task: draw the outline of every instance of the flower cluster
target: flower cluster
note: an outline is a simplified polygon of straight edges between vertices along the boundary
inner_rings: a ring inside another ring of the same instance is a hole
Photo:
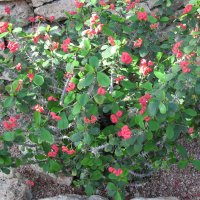
[[[109,172],[115,174],[116,176],[120,176],[123,172],[124,171],[120,168],[118,169],[112,168],[114,167],[109,167],[108,170]]]
[[[49,96],[47,100],[50,101],[56,101],[54,102],[58,101],[58,99],[52,96]]]
[[[53,112],[50,112],[50,114],[53,120],[57,121],[61,121],[59,120],[63,119],[59,116],[55,114],[57,113]]]
[[[113,124],[114,122],[115,124],[118,123],[118,120],[121,116],[122,118],[123,112],[120,110],[115,113],[117,114],[112,114],[110,117],[110,118]]]
[[[67,92],[73,91],[75,89],[76,85],[75,83],[71,82],[68,84],[68,87],[66,89]]]
[[[153,29],[157,29],[159,25],[158,23],[153,23],[155,24],[150,24],[150,27],[153,31]]]
[[[121,56],[121,62],[127,64],[131,64],[132,62],[132,58],[129,53],[125,52],[123,52]]]
[[[20,79],[19,78],[17,88],[15,89],[15,93],[16,92],[20,91],[22,87],[23,81],[24,80]]]
[[[124,125],[118,133],[117,135],[120,137],[121,137],[126,140],[131,138],[132,134],[132,133],[128,126],[126,125]]]
[[[48,152],[48,157],[50,157],[55,158],[59,150],[58,146],[55,144],[53,144],[51,148],[51,150],[52,151]]]
[[[97,121],[97,117],[93,115],[92,115],[90,119],[86,117],[83,117],[84,122],[87,124],[93,124]]]
[[[69,38],[68,38],[64,40],[62,46],[61,44],[61,48],[62,48],[64,52],[68,52],[68,48],[70,43],[71,43],[71,39]]]
[[[3,33],[8,31],[8,22],[0,22],[0,33]]]
[[[36,184],[32,181],[30,180],[29,179],[28,181],[27,179],[26,184],[32,187]]]
[[[180,42],[175,43],[172,49],[173,54],[176,55],[177,58],[181,58],[183,55],[183,54],[180,49],[179,49],[182,44],[182,41],[178,41]]]
[[[34,110],[41,113],[45,111],[44,110],[43,107],[38,104],[34,106]]]
[[[7,46],[11,53],[15,53],[18,49],[19,48],[18,43],[19,42],[9,41],[8,44],[8,46]]]
[[[118,77],[115,79],[116,84],[119,84],[120,82],[121,81],[126,77],[122,75]]]
[[[34,74],[32,73],[30,73],[26,76],[28,76],[30,82],[32,82],[34,78]]]
[[[179,64],[181,68],[183,73],[188,73],[192,70],[188,67],[190,64],[190,62],[188,61],[181,61]]]
[[[76,8],[80,9],[80,7],[81,9],[84,5],[85,4],[77,0],[75,0],[75,4]]]
[[[186,14],[192,11],[193,6],[190,4],[186,5],[187,6],[183,9],[183,13],[181,14]]]
[[[142,107],[140,111],[139,110],[140,115],[144,114],[144,113],[146,110],[147,104],[151,98],[152,98],[150,94],[146,93],[148,94],[143,95],[145,96],[140,97],[139,102],[140,103]]]
[[[20,63],[18,63],[15,68],[16,68],[17,71],[20,71],[22,68],[22,64]]]
[[[141,47],[141,46],[143,42],[142,38],[140,38],[134,42],[134,47]]]
[[[143,76],[145,76],[152,72],[153,70],[151,67],[155,64],[150,60],[149,59],[148,63],[146,59],[141,59],[139,68],[139,72],[143,74]]]
[[[106,89],[102,87],[99,87],[97,91],[97,94],[103,96],[105,95],[106,91]]]
[[[109,36],[108,38],[108,42],[109,42],[111,46],[115,46],[116,45],[113,37]]]
[[[3,121],[3,125],[6,130],[10,130],[16,128],[18,126],[17,123],[17,118],[12,116],[11,116],[8,121]]]
[[[64,152],[68,154],[69,155],[71,155],[75,153],[77,151],[73,150],[69,150],[68,147],[64,146],[62,146],[62,152]]]
[[[145,11],[143,12],[137,12],[137,16],[138,20],[143,21],[147,21],[148,20],[148,16],[146,12]]]

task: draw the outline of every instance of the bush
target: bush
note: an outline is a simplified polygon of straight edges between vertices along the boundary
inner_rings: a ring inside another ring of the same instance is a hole
[[[50,23],[45,24],[46,19],[40,16],[28,18],[32,23],[32,31],[26,31],[7,22],[0,22],[0,36],[3,40],[0,44],[2,52],[0,59],[1,65],[1,92],[2,112],[1,117],[3,128],[3,132],[0,137],[2,145],[0,152],[0,167],[3,172],[9,173],[9,167],[16,167],[29,163],[37,163],[46,171],[57,174],[62,170],[67,176],[72,175],[76,186],[84,186],[87,195],[92,195],[98,189],[107,191],[108,196],[118,199],[125,199],[125,188],[129,182],[138,181],[155,170],[177,163],[180,168],[186,167],[190,163],[200,170],[200,162],[189,155],[184,147],[178,144],[177,140],[183,137],[191,141],[199,137],[199,123],[200,69],[198,56],[200,56],[199,39],[200,34],[198,24],[200,17],[199,0],[193,0],[179,13],[175,12],[173,1],[169,0],[157,0],[158,9],[150,13],[139,7],[139,0],[134,2],[117,0],[112,3],[98,2],[94,0],[83,0],[80,2],[76,1],[77,12],[66,13],[68,18],[63,24],[53,23],[54,17],[49,18]],[[19,153],[17,157],[12,154],[12,146],[17,146]],[[162,31],[171,24],[167,33]],[[162,38],[167,36],[167,40]]]

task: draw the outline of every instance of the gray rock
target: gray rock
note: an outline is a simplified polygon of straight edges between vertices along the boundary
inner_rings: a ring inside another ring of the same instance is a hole
[[[62,20],[66,19],[65,11],[74,11],[75,9],[74,0],[58,0],[60,1],[52,2],[54,3],[44,5],[37,8],[34,11],[36,15],[40,15],[45,17],[48,18],[51,16],[55,16],[55,20],[59,21]]]
[[[20,1],[5,2],[1,2],[0,5],[0,18],[2,18],[1,22],[2,21],[8,21],[8,16],[5,12],[4,10],[5,6],[9,6],[11,9],[11,19],[15,19],[12,21],[11,22],[17,26],[21,26],[21,27],[25,26],[29,24],[28,17],[33,15],[34,14],[31,8],[27,3],[27,2],[23,0],[18,0]]]
[[[97,195],[94,195],[88,198],[86,196],[74,195],[61,195],[57,196],[48,198],[40,199],[38,200],[109,200],[107,199]]]
[[[32,0],[33,7],[37,7],[41,6],[46,3],[52,2],[54,0]]]
[[[148,0],[147,3],[149,7],[149,9],[150,9],[154,8],[154,4],[159,0]]]
[[[178,198],[174,197],[165,197],[151,198],[144,198],[138,197],[140,198],[135,198],[130,200],[180,200]]]
[[[20,182],[17,178],[13,178],[13,176],[12,174],[8,175],[6,175],[1,172],[0,173],[0,200],[21,200],[25,199],[27,200],[31,200],[32,196],[30,191],[28,187],[24,183]]]
[[[137,8],[144,8],[144,11],[148,13],[152,13],[151,12],[147,3],[138,3],[137,6]]]

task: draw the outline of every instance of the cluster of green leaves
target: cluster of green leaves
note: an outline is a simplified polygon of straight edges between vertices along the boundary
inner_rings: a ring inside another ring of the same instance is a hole
[[[0,38],[6,37],[7,40],[16,40],[20,45],[20,49],[13,55],[6,48],[0,58],[0,73],[9,72],[9,80],[0,81],[0,88],[2,95],[2,121],[8,119],[13,112],[29,118],[25,123],[22,118],[18,122],[18,128],[3,132],[0,139],[3,146],[0,150],[0,169],[7,173],[9,168],[37,161],[44,170],[53,173],[63,172],[74,177],[74,185],[83,186],[88,195],[94,194],[97,188],[106,189],[108,195],[116,199],[125,199],[125,185],[137,178],[137,174],[144,173],[176,163],[182,168],[187,166],[191,162],[196,168],[200,170],[200,161],[195,160],[177,140],[183,137],[191,141],[199,137],[200,83],[200,67],[196,60],[200,53],[199,43],[200,33],[196,28],[199,17],[198,0],[192,0],[193,7],[192,11],[186,15],[173,18],[173,0],[157,0],[158,11],[157,18],[148,13],[148,21],[141,21],[137,19],[137,10],[143,11],[143,8],[134,8],[127,13],[125,1],[115,1],[116,8],[115,12],[100,5],[95,0],[91,1],[84,0],[85,6],[75,15],[66,14],[68,18],[62,26],[51,25],[39,25],[35,31],[28,33],[19,28],[10,27],[9,32],[0,34]],[[192,52],[196,55],[190,58],[190,73],[184,74],[179,65],[179,61],[172,53],[172,46],[176,43],[175,38],[183,41],[181,48],[185,56]],[[96,13],[99,17],[100,22],[104,24],[102,32],[90,37],[81,33],[88,28],[91,13]],[[139,71],[139,65],[142,58],[154,61],[153,72],[144,77]],[[150,93],[152,97],[143,116],[138,113],[141,107],[138,99],[146,93]],[[57,42],[61,45],[63,41],[68,38],[72,39],[68,52],[63,52],[61,48],[50,50],[52,43]],[[125,124],[132,130],[132,138],[125,140],[116,135]],[[161,28],[173,23],[174,29],[168,33],[168,40],[160,41]],[[19,158],[11,157],[9,151],[13,144],[18,144],[22,153]],[[128,52],[134,61],[129,65],[122,64],[120,60],[122,52]],[[60,149],[55,159],[47,156],[52,144],[56,144]],[[113,124],[110,120],[110,116],[120,110],[124,113],[117,124]],[[123,173],[119,177],[107,171],[110,166],[123,169]],[[64,92],[67,81],[76,83],[76,88],[69,92]],[[97,122],[93,124],[85,124],[83,117],[91,118],[92,114],[97,117]],[[75,154],[69,155],[61,151],[61,145],[76,150]],[[54,112],[63,118],[56,123],[50,116],[50,112]],[[143,43],[140,48],[135,48],[132,43],[142,37]],[[33,43],[33,38],[38,35],[47,36],[47,40],[39,39],[38,43]],[[108,91],[102,96],[96,93],[100,85]],[[38,104],[44,107],[44,112],[34,111],[33,107]],[[122,75],[126,78],[116,85],[115,78]],[[180,23],[188,25],[185,31],[175,26]],[[115,39],[115,46],[111,46],[108,41],[109,35]],[[15,66],[19,63],[23,63],[21,71],[16,71]],[[26,75],[30,73],[35,74],[32,83]],[[59,101],[47,101],[48,96],[54,96]],[[151,29],[150,24],[159,23],[158,29]],[[191,136],[187,131],[189,127],[193,127],[195,131]],[[20,80],[23,80],[22,88],[16,92]],[[74,75],[71,79],[64,78],[66,73]],[[151,116],[149,123],[144,121],[145,116]],[[180,155],[178,160],[176,152]]]

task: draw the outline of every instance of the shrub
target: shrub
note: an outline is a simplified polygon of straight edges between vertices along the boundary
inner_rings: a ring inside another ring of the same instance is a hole
[[[198,56],[200,56],[198,23],[200,16],[198,6],[200,0],[193,0],[179,13],[174,12],[173,1],[160,0],[156,3],[159,7],[154,12],[148,13],[142,8],[138,7],[139,1],[123,1],[119,0],[108,3],[94,0],[76,1],[77,12],[66,13],[67,19],[63,24],[53,23],[54,17],[50,18],[51,23],[45,25],[45,18],[40,16],[28,18],[32,23],[32,31],[26,31],[7,22],[0,22],[0,38],[4,39],[0,44],[2,52],[0,59],[2,76],[1,81],[2,119],[3,131],[0,138],[2,145],[0,152],[0,167],[3,172],[9,173],[9,167],[16,167],[29,163],[37,163],[46,171],[57,174],[62,170],[67,176],[72,175],[76,186],[83,186],[88,196],[94,193],[97,189],[106,190],[108,195],[116,199],[125,199],[125,188],[129,182],[137,181],[157,169],[167,167],[171,164],[177,163],[182,168],[191,163],[200,170],[200,162],[189,155],[184,147],[178,144],[177,140],[183,137],[192,141],[199,137],[199,119],[200,71]],[[163,34],[162,30],[169,25],[173,26],[167,33],[167,40],[162,39]],[[13,156],[11,150],[13,146],[18,146],[19,156]]]

